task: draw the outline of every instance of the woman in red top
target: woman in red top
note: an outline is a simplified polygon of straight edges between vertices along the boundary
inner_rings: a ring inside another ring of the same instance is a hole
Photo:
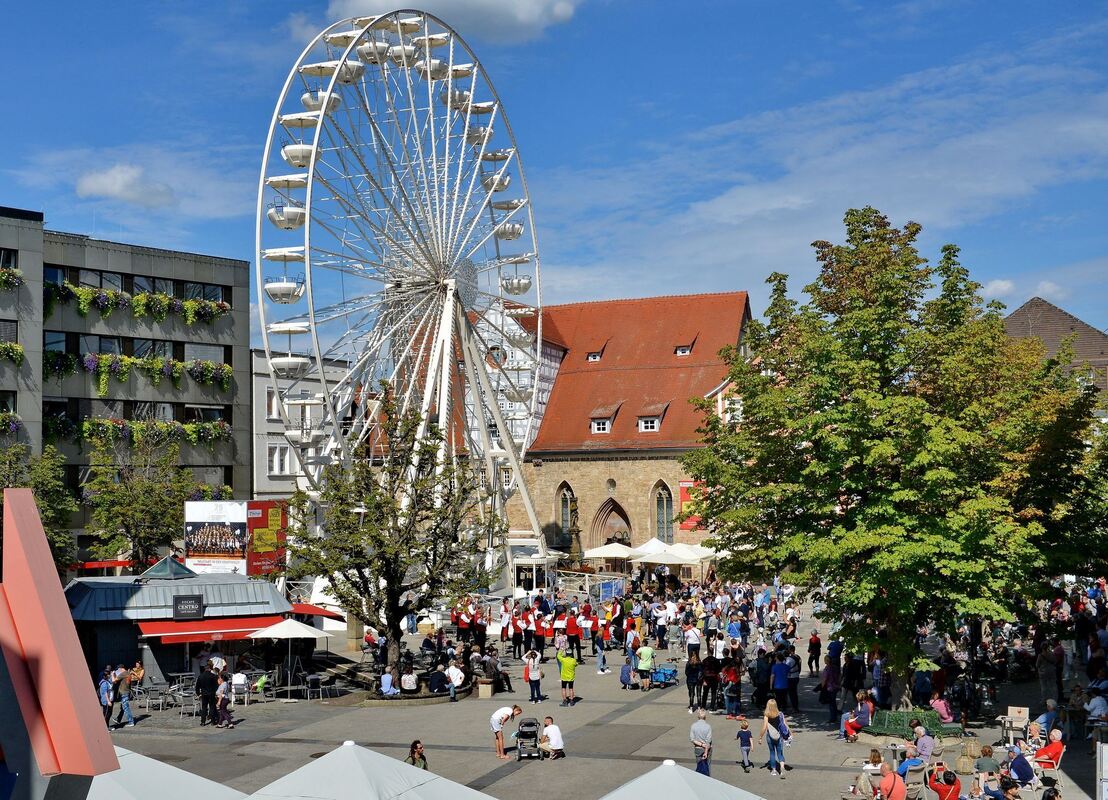
[[[575,657],[578,663],[583,663],[581,647],[581,629],[575,613],[571,610],[565,617],[567,642],[567,653],[575,653]]]

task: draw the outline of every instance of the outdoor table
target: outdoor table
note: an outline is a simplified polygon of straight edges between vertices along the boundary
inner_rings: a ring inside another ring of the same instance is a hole
[[[894,768],[898,767],[904,760],[907,752],[907,745],[904,743],[890,743],[885,746],[886,748],[891,751],[892,760],[891,764]]]
[[[1014,744],[1018,736],[1025,735],[1028,719],[1025,717],[1020,717],[1003,715],[997,717],[996,721],[1002,724],[1002,736],[1006,741],[1007,744]]]

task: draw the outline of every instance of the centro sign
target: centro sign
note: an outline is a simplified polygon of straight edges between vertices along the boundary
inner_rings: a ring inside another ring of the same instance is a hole
[[[179,595],[173,597],[173,620],[194,620],[203,619],[203,599],[202,595]]]

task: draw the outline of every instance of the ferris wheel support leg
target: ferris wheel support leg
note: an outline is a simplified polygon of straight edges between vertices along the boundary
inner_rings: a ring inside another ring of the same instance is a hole
[[[523,475],[521,461],[510,431],[494,398],[495,394],[482,360],[473,344],[471,336],[471,324],[464,314],[459,303],[457,311],[458,325],[462,332],[462,340],[467,351],[465,360],[472,365],[482,389],[490,400],[489,408],[494,420],[510,466],[515,476],[516,486],[538,544],[540,552],[545,553],[545,543],[541,533],[541,529]],[[495,474],[490,474],[490,480],[496,480]]]
[[[487,424],[482,413],[478,426],[475,426],[481,439],[483,457],[489,482],[491,510],[493,514],[500,514],[499,490],[491,491],[495,488],[496,468],[491,452],[492,444],[488,435]],[[467,384],[471,387],[474,393],[478,393],[478,381],[473,364],[472,355],[476,352],[472,345],[468,332],[460,321],[464,316],[464,309],[458,308],[456,315],[456,320],[458,340],[463,354],[462,362]],[[480,402],[476,401],[473,405],[479,414]],[[492,546],[494,542],[490,540],[488,544]]]

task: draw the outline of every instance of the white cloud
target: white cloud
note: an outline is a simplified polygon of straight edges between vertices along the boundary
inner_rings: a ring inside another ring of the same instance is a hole
[[[937,255],[937,245],[965,226],[1007,211],[1048,187],[1108,178],[1108,98],[1102,76],[1085,69],[1078,55],[1068,59],[1073,40],[1050,49],[978,58],[903,76],[889,84],[764,113],[749,115],[667,141],[621,142],[624,154],[599,163],[530,173],[537,224],[545,247],[544,274],[551,277],[566,265],[577,279],[564,283],[585,288],[595,283],[580,279],[591,270],[600,280],[596,297],[740,289],[754,292],[756,313],[762,310],[764,276],[775,269],[793,274],[796,289],[816,274],[809,241],[841,238],[843,211],[869,204],[882,209],[897,225],[913,219],[926,227],[922,246],[928,255]],[[548,282],[550,303],[570,300],[559,283]],[[527,135],[517,131],[525,159]]]
[[[1035,294],[1046,299],[1061,300],[1065,299],[1069,293],[1065,288],[1050,280],[1042,280],[1037,285],[1035,289]]]
[[[1012,294],[1015,288],[1013,281],[1005,279],[995,279],[987,282],[983,288],[983,293],[986,298],[1000,298],[1008,296]]]
[[[468,40],[513,43],[528,41],[541,35],[548,27],[569,21],[577,8],[585,0],[422,0],[417,7],[440,18]],[[381,13],[383,6],[376,0],[331,0],[328,7],[328,16],[332,21],[348,17]]]
[[[168,185],[146,178],[144,167],[134,164],[118,163],[106,169],[86,172],[77,179],[75,188],[78,198],[100,198],[121,201],[146,208],[157,208],[174,205],[176,201],[173,190]]]

